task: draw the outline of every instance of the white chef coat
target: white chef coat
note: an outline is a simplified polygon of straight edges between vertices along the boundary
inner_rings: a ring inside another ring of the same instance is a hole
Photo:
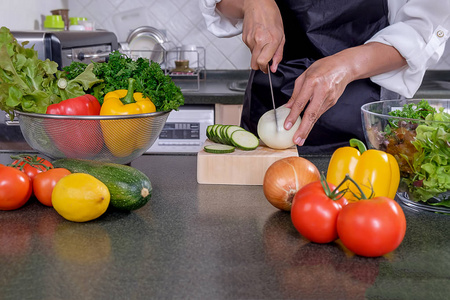
[[[388,19],[390,25],[377,33],[365,43],[378,42],[395,47],[406,60],[408,64],[403,68],[371,77],[373,82],[388,90],[395,92],[410,99],[414,95],[420,86],[427,69],[436,64],[444,52],[446,42],[450,35],[450,0],[387,0],[389,12]],[[230,37],[242,33],[242,20],[231,20],[224,17],[214,6],[222,0],[200,0],[200,8],[206,22],[208,30],[218,37]]]

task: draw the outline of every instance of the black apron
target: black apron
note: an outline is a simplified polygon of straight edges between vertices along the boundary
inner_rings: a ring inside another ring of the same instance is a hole
[[[286,103],[291,97],[296,79],[316,60],[336,53],[347,48],[363,44],[377,32],[388,25],[388,17],[387,0],[276,0],[283,19],[286,41],[282,60],[278,67],[277,72],[272,75],[272,81],[276,106],[278,107]],[[360,109],[363,104],[379,100],[381,87],[367,79],[353,81],[347,86],[343,94],[335,105],[323,114],[316,123],[306,140],[304,146],[298,147],[299,155],[312,153],[325,154],[331,153],[337,148],[347,144],[352,137],[365,141],[362,126]],[[256,134],[258,120],[264,113],[272,108],[272,101],[270,95],[268,75],[260,71],[252,70],[245,95],[241,124],[245,128]]]

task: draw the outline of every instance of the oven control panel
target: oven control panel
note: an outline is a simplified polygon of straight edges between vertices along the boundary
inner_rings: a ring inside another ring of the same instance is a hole
[[[200,137],[200,122],[166,122],[159,137],[160,140],[172,140],[176,139],[189,140],[198,140]]]
[[[152,146],[147,151],[147,153],[194,153],[200,151],[206,139],[206,127],[214,124],[214,105],[184,105],[177,111],[172,111],[169,116],[158,138]]]

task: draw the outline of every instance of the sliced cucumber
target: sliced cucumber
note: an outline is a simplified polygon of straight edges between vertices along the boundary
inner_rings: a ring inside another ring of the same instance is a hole
[[[211,129],[210,134],[210,140],[214,142],[217,142],[217,136],[215,132],[216,132],[217,125],[218,126],[220,125],[218,124],[214,124]]]
[[[232,133],[235,131],[240,130],[245,130],[241,127],[236,125],[229,125],[231,126],[227,127],[225,134],[226,138],[228,144],[232,145],[231,138]]]
[[[218,124],[218,125],[215,130],[215,133],[217,137],[217,141],[218,143],[225,144],[224,141],[222,134],[222,128],[225,126],[221,124]]]
[[[220,133],[223,145],[224,144],[229,144],[228,141],[226,134],[226,129],[231,125],[223,125],[220,129]]]
[[[208,145],[204,146],[204,151],[210,153],[220,154],[227,153],[231,153],[235,151],[235,147],[233,146],[221,144],[210,144],[212,145]]]
[[[241,127],[236,125],[231,125],[215,124],[213,125],[209,125],[206,129],[206,134],[209,140],[217,144],[221,144],[226,146],[230,146],[234,149],[227,147],[216,150],[217,145],[215,146],[209,151],[205,149],[205,151],[209,152],[214,153],[228,153],[233,152],[235,147],[244,150],[252,150],[256,149],[259,145],[259,139],[255,135]],[[210,144],[204,147],[210,148]],[[211,152],[213,151],[220,151],[218,152]]]
[[[208,125],[206,129],[206,134],[207,138],[211,140],[211,133],[212,127],[215,125]]]
[[[256,149],[259,145],[259,139],[252,133],[248,131],[244,130],[237,130],[232,133],[232,134],[230,139],[233,145],[242,150],[246,150],[247,151]]]
[[[220,124],[216,124],[216,127],[214,129],[214,134],[216,138],[216,143],[222,143],[221,137],[220,135],[220,131],[219,129],[224,125]]]

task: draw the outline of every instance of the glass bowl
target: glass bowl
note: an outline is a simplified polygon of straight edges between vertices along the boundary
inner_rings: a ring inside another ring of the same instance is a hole
[[[168,118],[170,111],[165,111],[142,114],[105,116],[74,116],[28,113],[15,111],[15,113],[19,121],[21,131],[27,143],[35,150],[53,159],[70,158],[88,159],[123,164],[127,164],[143,154],[150,148],[159,136]]]
[[[363,105],[361,109],[363,128],[368,147],[384,151],[393,155],[396,159],[399,165],[401,176],[401,180],[397,195],[404,204],[416,209],[446,213],[450,213],[450,119],[447,115],[442,119],[434,120],[424,119],[417,117],[411,118],[397,117],[389,114],[395,110],[401,110],[406,106],[414,109],[424,99],[404,99],[402,100],[387,100],[374,102]],[[438,111],[443,110],[444,114],[450,113],[450,99],[432,99],[426,101]]]

